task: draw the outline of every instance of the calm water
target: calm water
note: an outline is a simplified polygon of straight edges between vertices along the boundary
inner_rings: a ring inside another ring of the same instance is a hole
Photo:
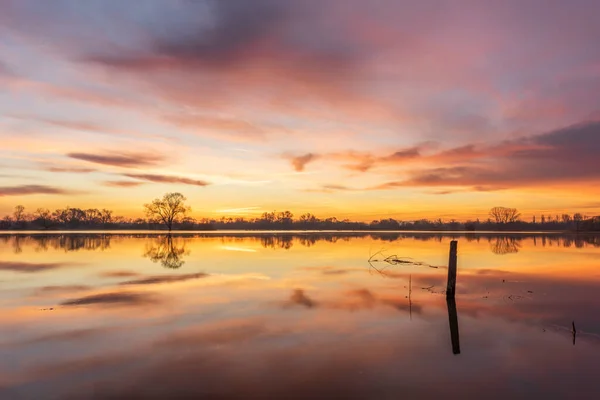
[[[0,399],[91,398],[366,398],[378,399],[423,398],[600,398],[600,238],[550,235],[448,235],[426,234],[344,235],[333,234],[263,235],[222,234],[173,236],[131,235],[0,235]],[[459,239],[459,266],[456,305],[447,303],[445,297],[449,241]],[[574,320],[577,332],[575,339],[571,331]]]

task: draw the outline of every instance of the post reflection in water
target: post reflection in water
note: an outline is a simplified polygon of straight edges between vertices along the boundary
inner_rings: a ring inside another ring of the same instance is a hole
[[[358,399],[371,398],[572,398],[575,386],[578,398],[600,397],[595,371],[600,354],[600,321],[596,318],[600,305],[600,243],[595,236],[522,234],[346,233],[178,233],[171,236],[137,232],[131,233],[0,235],[0,394],[0,398],[248,398],[304,398],[327,397]],[[456,301],[445,299],[449,241],[458,239],[461,250],[456,294],[460,309],[460,331]],[[374,274],[368,258],[382,248],[389,262],[372,262],[381,272]]]
[[[459,334],[458,317],[457,312],[456,303],[454,298],[447,298],[447,305],[449,321],[450,330],[452,347],[453,354],[457,355],[460,354],[460,343]]]

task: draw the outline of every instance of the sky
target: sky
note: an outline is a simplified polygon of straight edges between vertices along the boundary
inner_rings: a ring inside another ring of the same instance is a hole
[[[600,214],[600,23],[600,2],[593,0],[426,0],[420,1],[382,0],[170,0],[53,0],[0,0],[0,215],[9,214],[17,203],[32,211],[38,207],[111,208],[120,216],[143,216],[143,204],[170,191],[185,194],[195,217],[235,216],[256,217],[265,211],[280,210],[367,221],[383,218],[485,218],[491,206],[517,207],[528,220],[532,214],[583,213],[590,216]]]

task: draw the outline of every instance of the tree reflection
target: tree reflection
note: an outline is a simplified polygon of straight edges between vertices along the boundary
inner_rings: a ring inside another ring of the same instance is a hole
[[[471,242],[487,241],[492,252],[500,255],[518,253],[522,246],[563,247],[575,247],[579,249],[589,247],[600,247],[600,235],[590,234],[536,234],[520,233],[516,235],[507,234],[473,233],[465,235],[441,233],[412,232],[396,233],[353,232],[335,233],[268,233],[253,233],[223,232],[218,235],[212,234],[179,232],[173,236],[172,241],[187,239],[196,239],[220,237],[224,243],[241,242],[248,240],[257,241],[265,248],[280,250],[289,250],[295,246],[312,247],[320,243],[350,242],[360,239],[364,239],[382,242],[382,246],[392,243],[408,240],[427,242],[441,242],[458,238]],[[151,233],[39,233],[34,234],[0,235],[0,242],[11,247],[13,252],[17,254],[28,251],[32,246],[34,251],[41,252],[60,250],[67,252],[86,251],[103,251],[111,248],[111,243],[131,239],[150,239],[167,242],[163,247],[168,246],[168,239],[162,235]]]
[[[264,248],[278,249],[282,249],[289,250],[293,245],[294,237],[286,235],[287,236],[263,236],[260,238],[261,244]]]
[[[490,244],[491,249],[493,253],[500,255],[515,253],[519,253],[518,252],[521,246],[520,242],[514,237],[510,237],[507,236],[503,237],[498,237],[492,242]]]
[[[164,237],[159,237],[153,242],[148,244],[145,251],[144,256],[155,262],[160,262],[163,267],[173,269],[180,268],[185,262],[182,256],[189,254],[185,247],[185,243],[176,239],[174,240],[170,234]]]

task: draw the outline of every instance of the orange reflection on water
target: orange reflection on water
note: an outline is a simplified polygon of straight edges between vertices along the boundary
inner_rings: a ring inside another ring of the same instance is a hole
[[[452,388],[452,393],[482,393],[544,395],[567,393],[571,384],[577,384],[581,394],[594,394],[596,389],[589,372],[600,354],[600,324],[595,317],[600,307],[600,243],[596,237],[479,234],[466,236],[429,234],[215,234],[173,236],[84,234],[0,236],[0,269],[5,289],[0,296],[0,367],[4,389],[30,399],[46,395],[83,397],[102,396],[132,397],[136,394],[243,397],[250,392],[261,398],[336,394],[347,398],[396,397],[400,393],[431,397],[444,393],[446,378],[469,386]],[[459,239],[459,270],[456,303],[460,336],[460,355],[452,355],[445,290],[448,244],[451,239]],[[577,324],[577,344],[573,347],[570,329],[572,320]],[[547,375],[563,375],[569,379],[547,380]]]

